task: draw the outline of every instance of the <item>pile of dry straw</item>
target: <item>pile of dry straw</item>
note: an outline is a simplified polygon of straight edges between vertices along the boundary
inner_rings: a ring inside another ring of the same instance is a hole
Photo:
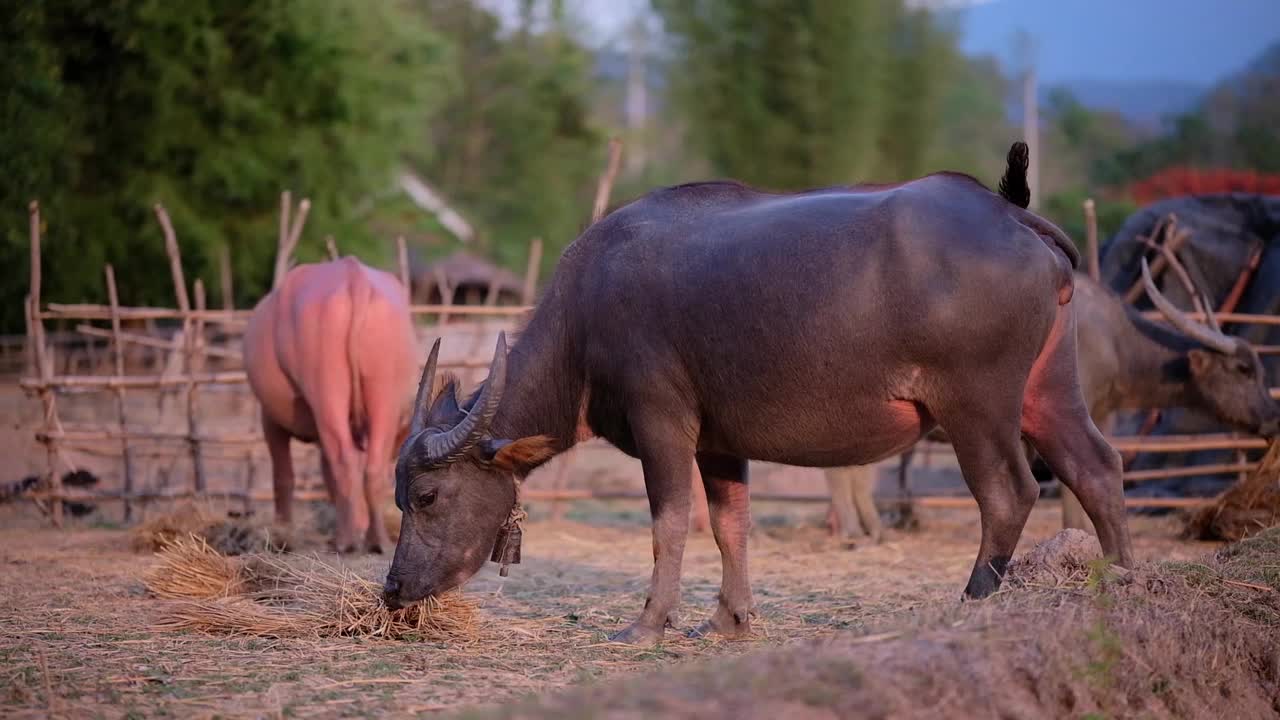
[[[157,555],[159,563],[144,580],[153,595],[171,601],[160,627],[173,630],[186,630],[272,637],[373,637],[459,643],[476,639],[477,603],[454,592],[397,610],[389,610],[382,601],[379,586],[345,568],[335,567],[315,558],[292,557],[288,560],[267,554],[251,554],[233,559],[217,551],[201,536],[191,534],[173,539]]]
[[[253,517],[232,517],[218,514],[201,503],[190,502],[180,504],[169,512],[157,515],[134,528],[131,534],[134,551],[140,552],[164,550],[175,542],[182,541],[192,535],[202,538],[215,550],[225,555],[241,555],[260,552],[283,552],[294,548],[297,540],[286,530],[258,520]]]
[[[1184,536],[1194,539],[1238,541],[1280,523],[1280,443],[1273,442],[1256,470],[1224,492],[1214,503],[1191,515]]]

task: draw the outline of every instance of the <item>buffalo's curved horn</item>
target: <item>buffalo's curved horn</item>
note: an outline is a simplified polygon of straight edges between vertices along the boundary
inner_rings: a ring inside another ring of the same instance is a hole
[[[1147,261],[1142,257],[1141,262],[1142,279],[1145,291],[1155,306],[1170,322],[1174,327],[1188,335],[1198,342],[1225,354],[1233,354],[1238,346],[1238,340],[1220,332],[1216,332],[1206,325],[1194,321],[1161,294],[1154,284]]]
[[[433,398],[431,397],[441,340],[437,338],[432,347],[421,377],[416,396],[410,427],[410,438],[425,429],[430,406]]]
[[[486,431],[496,412],[505,387],[507,352],[505,332],[500,332],[487,379],[470,411],[458,424],[444,432],[429,434],[422,438],[422,449],[432,465],[448,464],[458,459],[478,443]]]

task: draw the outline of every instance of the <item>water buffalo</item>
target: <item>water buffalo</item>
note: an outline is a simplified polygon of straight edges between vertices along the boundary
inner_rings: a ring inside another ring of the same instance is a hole
[[[824,473],[832,499],[832,511],[835,516],[836,533],[841,540],[851,545],[864,534],[873,543],[880,543],[883,534],[882,523],[873,496],[877,478],[877,468],[873,466],[849,466],[836,468],[827,468]]]
[[[1107,555],[1127,565],[1132,558],[1120,487],[1120,459],[1091,421],[1077,383],[1072,289],[1078,252],[1060,229],[1007,199],[1026,193],[1026,146],[1013,147],[999,195],[967,175],[943,172],[896,185],[840,187],[789,194],[768,193],[733,182],[697,182],[653,191],[593,224],[568,248],[511,354],[500,336],[487,380],[462,403],[453,384],[431,398],[437,344],[424,370],[411,430],[396,463],[396,502],[405,515],[383,596],[392,607],[458,586],[478,571],[513,517],[519,478],[577,441],[580,423],[641,462],[653,520],[654,571],[642,613],[615,641],[657,642],[675,618],[689,517],[692,458],[701,472],[723,569],[718,607],[693,633],[748,633],[752,603],[746,555],[749,520],[747,459],[817,467],[866,464],[903,451],[937,423],[948,430],[981,513],[981,544],[965,593],[980,598],[997,589],[1038,492],[1020,442],[1025,434],[1085,504]]]
[[[350,257],[335,261],[297,266],[254,308],[244,338],[244,357],[249,383],[262,407],[262,426],[271,456],[277,521],[290,523],[294,477],[289,448],[290,439],[320,443],[324,481],[337,510],[336,547],[341,552],[354,550],[363,539],[371,551],[390,551],[392,545],[379,510],[391,489],[393,456],[407,430],[416,367],[415,336],[403,286],[392,274],[369,268]]]
[[[1141,261],[1145,292],[1169,323],[1151,322],[1114,292],[1079,272],[1076,277],[1073,303],[1076,307],[1079,377],[1086,404],[1095,423],[1101,424],[1111,413],[1121,410],[1187,408],[1202,412],[1239,429],[1273,438],[1280,430],[1280,405],[1270,397],[1263,367],[1255,350],[1244,339],[1224,334],[1215,322],[1198,323],[1168,300],[1154,284],[1145,260]],[[1086,516],[1070,490],[1064,491],[1063,518],[1064,527],[1086,527]],[[902,483],[913,452],[909,450],[902,455],[899,478]],[[936,431],[932,439],[947,439]]]

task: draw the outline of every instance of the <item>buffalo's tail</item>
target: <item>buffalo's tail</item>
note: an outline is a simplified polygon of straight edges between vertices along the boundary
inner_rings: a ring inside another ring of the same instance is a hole
[[[367,308],[369,304],[373,290],[358,262],[349,257],[338,261],[348,264],[348,285],[351,303],[351,314],[347,344],[348,359],[351,378],[351,392],[350,423],[353,440],[359,450],[364,450],[368,425],[368,417],[364,402],[362,380],[358,361],[361,337]]]
[[[1027,176],[1029,165],[1029,149],[1026,143],[1018,141],[1012,145],[1007,156],[1007,166],[1004,174],[998,183],[998,193],[1005,199],[1021,208],[1028,208],[1030,201],[1030,189]]]

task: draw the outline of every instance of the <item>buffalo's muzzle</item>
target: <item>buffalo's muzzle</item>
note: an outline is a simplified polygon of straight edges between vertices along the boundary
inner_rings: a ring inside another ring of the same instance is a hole
[[[399,597],[401,585],[398,579],[388,576],[385,582],[383,590],[383,599],[388,608],[393,609],[398,609],[402,606]]]
[[[1274,419],[1270,419],[1261,424],[1257,431],[1258,434],[1268,439],[1273,438],[1280,434],[1280,420]]]

